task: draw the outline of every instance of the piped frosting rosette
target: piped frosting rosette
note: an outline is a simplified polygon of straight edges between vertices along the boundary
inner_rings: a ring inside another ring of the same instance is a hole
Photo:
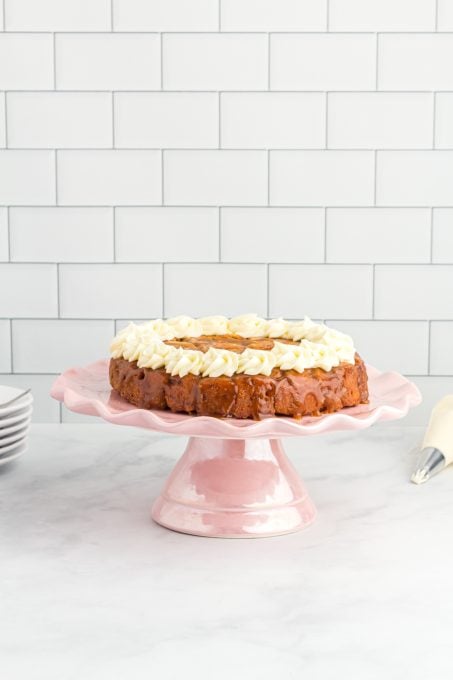
[[[123,358],[129,361],[136,361],[139,368],[164,369],[173,376],[200,375],[207,377],[231,376],[236,373],[269,376],[274,368],[293,370],[300,373],[309,368],[319,368],[328,371],[342,363],[355,364],[355,349],[351,337],[325,325],[316,323],[307,317],[300,321],[287,321],[281,318],[267,320],[254,314],[246,314],[229,319],[223,316],[213,316],[196,319],[188,316],[177,316],[166,320],[156,319],[140,324],[131,323],[117,334],[110,345],[111,358]],[[220,348],[210,347],[207,352],[169,345],[165,341],[206,336],[234,335],[243,338],[273,338],[274,348],[267,350],[246,347],[242,353]],[[279,340],[291,340],[294,344],[279,342]]]

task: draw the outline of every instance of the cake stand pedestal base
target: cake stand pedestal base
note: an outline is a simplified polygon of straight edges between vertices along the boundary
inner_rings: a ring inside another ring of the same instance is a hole
[[[309,497],[300,478],[285,454],[280,440],[263,438],[231,439],[191,437],[184,453],[170,475],[161,494],[152,507],[152,519],[165,527],[180,532],[208,537],[241,538],[276,536],[301,530],[312,522],[316,513],[313,503]]]

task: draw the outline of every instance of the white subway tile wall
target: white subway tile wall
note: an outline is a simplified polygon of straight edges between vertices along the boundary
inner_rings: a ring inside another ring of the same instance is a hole
[[[25,92],[15,93],[11,92],[7,94],[8,128],[8,148],[88,148],[92,147],[111,148],[113,131],[112,124],[112,105],[110,93],[97,93],[43,92],[37,93]]]
[[[87,364],[93,356],[102,356],[106,346],[110,341],[114,331],[114,323],[110,320],[103,321],[93,320],[18,320],[12,320],[12,341],[15,349],[13,369],[19,373],[54,373],[63,371],[69,366],[74,366]],[[52,338],[52,345],[53,351],[49,353],[48,348],[49,338]]]
[[[113,229],[113,207],[9,207],[9,219],[10,261],[15,262],[112,262],[114,254]]]
[[[115,228],[116,262],[219,262],[218,208],[165,207],[147,208],[131,207],[133,208],[116,208]]]
[[[432,246],[432,259],[433,263],[442,263],[447,264],[453,262],[453,208],[440,208],[433,210],[433,223]]]
[[[5,93],[0,93],[0,148],[4,148],[6,145],[6,110],[5,97]]]
[[[62,318],[101,319],[136,317],[158,317],[162,315],[162,265],[144,264],[63,264],[59,266],[59,300],[60,314]]]
[[[7,262],[9,259],[9,247],[8,224],[8,212],[6,207],[0,207],[0,262]]]
[[[135,205],[160,204],[162,196],[161,152],[157,151],[103,150],[73,150],[64,151],[56,151],[57,181],[57,201],[62,205]]]
[[[221,234],[221,262],[261,262],[266,263],[295,262],[322,262],[324,258],[324,249],[325,219],[324,210],[320,208],[222,208],[220,216]]]
[[[6,14],[5,19],[5,29],[12,31],[102,31],[109,30],[111,25],[109,13],[109,6],[110,0],[16,0],[5,3]]]
[[[412,414],[412,422],[422,422],[434,400],[450,389],[453,379],[453,106],[453,6],[452,0],[85,0],[3,0],[0,9],[0,381],[34,388],[37,419],[59,421],[62,409],[47,396],[54,376],[65,368],[106,356],[110,336],[127,322],[163,315],[257,312],[265,315],[323,319],[353,335],[360,352],[374,365],[412,375],[425,394],[425,406]]]
[[[11,357],[11,348],[10,325],[10,321],[3,319],[0,322],[0,372],[9,372],[12,370]]]
[[[437,0],[438,4],[437,15],[437,22],[438,30],[443,31],[453,31],[453,3],[449,0]]]
[[[48,90],[54,87],[54,46],[52,34],[48,33],[8,33],[2,32],[0,36],[0,89],[21,90],[27,89]]]
[[[297,318],[301,309],[310,317],[364,319],[371,317],[373,304],[372,265],[332,265],[328,264],[316,265],[291,265],[269,265],[269,307],[271,316],[284,316],[288,318]]]
[[[437,93],[435,96],[435,107],[436,111],[435,128],[435,144],[437,148],[445,148],[443,149],[453,148],[453,93]]]

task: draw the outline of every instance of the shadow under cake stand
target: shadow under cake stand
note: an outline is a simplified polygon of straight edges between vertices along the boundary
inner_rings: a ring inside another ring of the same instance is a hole
[[[308,526],[315,519],[316,509],[299,476],[285,454],[281,441],[283,437],[305,436],[340,430],[361,430],[377,422],[405,417],[410,408],[419,404],[421,397],[417,387],[402,376],[394,372],[382,373],[368,365],[370,403],[319,417],[306,417],[299,421],[285,417],[269,417],[260,421],[214,418],[140,409],[127,402],[111,389],[108,377],[108,360],[101,360],[88,366],[70,369],[59,376],[52,387],[51,396],[64,403],[67,408],[76,412],[100,417],[112,423],[146,428],[151,430],[190,437],[185,451],[168,478],[162,491],[152,506],[152,518],[164,527],[184,533],[210,537],[240,538],[274,536],[298,531]]]

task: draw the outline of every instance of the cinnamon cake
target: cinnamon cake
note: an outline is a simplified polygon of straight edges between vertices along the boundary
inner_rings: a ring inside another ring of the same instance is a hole
[[[140,325],[130,324],[115,337],[111,345],[110,385],[125,399],[138,407],[209,416],[260,419],[268,416],[281,415],[299,418],[330,413],[368,401],[367,376],[364,362],[356,352],[351,337],[306,318],[302,321],[290,322],[280,319],[265,320],[255,315],[250,314],[230,319],[219,316],[198,319],[182,316],[166,320],[157,319]]]

